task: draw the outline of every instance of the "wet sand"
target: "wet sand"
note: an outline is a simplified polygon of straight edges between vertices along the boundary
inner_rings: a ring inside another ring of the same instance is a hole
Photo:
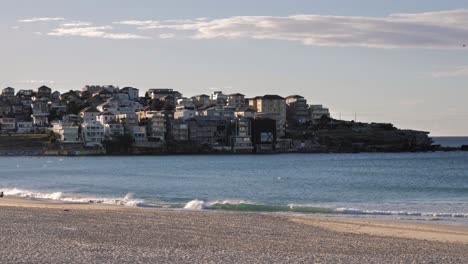
[[[165,210],[151,210],[136,208],[88,204],[53,203],[11,198],[0,198],[0,263],[156,263],[160,262],[185,263],[326,263],[422,263],[468,263],[468,227],[367,220],[341,219],[317,215],[311,216],[291,216],[274,214]]]

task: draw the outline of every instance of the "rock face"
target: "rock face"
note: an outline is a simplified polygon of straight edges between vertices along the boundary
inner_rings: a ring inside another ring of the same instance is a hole
[[[403,130],[395,128],[392,124],[376,123],[358,123],[345,121],[329,120],[318,125],[310,126],[306,128],[302,127],[294,130],[290,130],[290,136],[296,140],[301,139],[305,140],[308,139],[316,142],[316,148],[320,148],[322,151],[333,152],[398,152],[421,151],[427,151],[432,150],[432,142],[428,132],[409,130]]]

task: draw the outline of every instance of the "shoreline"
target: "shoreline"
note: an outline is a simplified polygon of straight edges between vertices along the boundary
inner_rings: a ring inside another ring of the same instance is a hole
[[[244,156],[248,155],[257,156],[282,155],[287,154],[390,154],[431,153],[435,153],[439,152],[448,153],[456,152],[459,153],[468,152],[467,150],[463,150],[460,148],[454,148],[456,149],[438,150],[414,151],[379,151],[367,152],[363,151],[359,152],[299,152],[295,151],[289,152],[274,152],[252,153],[243,153],[221,152],[193,153],[165,153],[143,154],[42,154],[30,154],[35,151],[23,151],[28,153],[26,154],[19,154],[12,152],[12,154],[6,154],[0,151],[0,158],[3,157],[139,157],[152,156],[156,157],[161,156],[208,156],[212,155],[235,156]]]
[[[0,263],[7,263],[101,263],[403,263],[468,263],[468,228],[440,225],[393,222],[389,221],[341,219],[323,216],[304,216],[241,212],[174,210],[147,210],[139,208],[90,204],[53,203],[15,198],[0,198],[0,245]]]
[[[403,238],[444,242],[456,242],[463,243],[468,245],[468,226],[462,225],[451,225],[443,223],[410,222],[403,220],[392,220],[380,218],[358,218],[351,216],[322,213],[304,214],[297,213],[287,214],[280,212],[262,212],[240,211],[218,210],[195,210],[179,208],[150,208],[131,206],[117,205],[94,203],[79,203],[58,201],[42,199],[34,199],[15,197],[4,197],[0,199],[0,207],[25,208],[62,210],[99,211],[103,213],[108,211],[129,212],[137,212],[147,214],[157,214],[163,212],[203,214],[240,215],[256,214],[268,217],[279,217],[288,219],[290,221],[323,228],[340,233],[361,234],[376,236]]]

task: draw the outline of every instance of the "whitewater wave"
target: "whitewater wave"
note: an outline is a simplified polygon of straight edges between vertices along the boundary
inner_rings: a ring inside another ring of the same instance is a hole
[[[221,200],[205,201],[196,199],[192,200],[185,204],[164,202],[148,200],[137,199],[135,193],[129,193],[122,198],[118,197],[95,197],[69,193],[57,192],[49,192],[12,188],[0,189],[6,196],[14,196],[24,198],[59,201],[74,203],[90,203],[114,205],[125,206],[133,206],[155,208],[165,208],[193,210],[214,210],[235,211],[258,212],[273,212],[321,214],[358,215],[393,216],[397,216],[443,218],[468,218],[468,213],[427,212],[409,211],[383,210],[367,210],[351,208],[335,208],[305,205],[298,205],[294,204],[284,205],[279,205],[259,204],[254,202],[243,200]]]
[[[425,212],[407,211],[403,211],[381,210],[363,210],[351,208],[338,208],[334,210],[338,213],[344,214],[363,215],[385,215],[389,216],[393,215],[398,216],[410,216],[433,217],[441,217],[462,218],[468,218],[468,213],[456,213],[434,212]]]
[[[39,199],[68,202],[73,203],[87,203],[106,204],[110,205],[133,206],[138,206],[143,204],[143,200],[135,199],[135,194],[129,192],[124,198],[98,197],[85,197],[77,194],[73,194],[60,192],[45,192],[22,189],[14,188],[9,189],[4,189],[2,190],[5,196],[14,196],[24,198]]]
[[[365,210],[350,208],[337,208],[317,207],[305,205],[296,205],[292,204],[288,205],[273,205],[259,204],[243,201],[234,201],[230,200],[206,202],[201,200],[192,200],[184,206],[185,209],[196,210],[216,210],[239,211],[262,212],[279,212],[302,213],[334,214],[362,215],[391,216],[409,216],[430,217],[453,218],[468,218],[468,213],[455,213],[433,212],[396,211],[384,210]]]

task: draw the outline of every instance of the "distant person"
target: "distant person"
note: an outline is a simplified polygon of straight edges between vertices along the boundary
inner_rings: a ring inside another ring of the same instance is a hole
[[[4,196],[4,192],[2,192],[4,191],[0,192],[0,198],[3,198]]]

